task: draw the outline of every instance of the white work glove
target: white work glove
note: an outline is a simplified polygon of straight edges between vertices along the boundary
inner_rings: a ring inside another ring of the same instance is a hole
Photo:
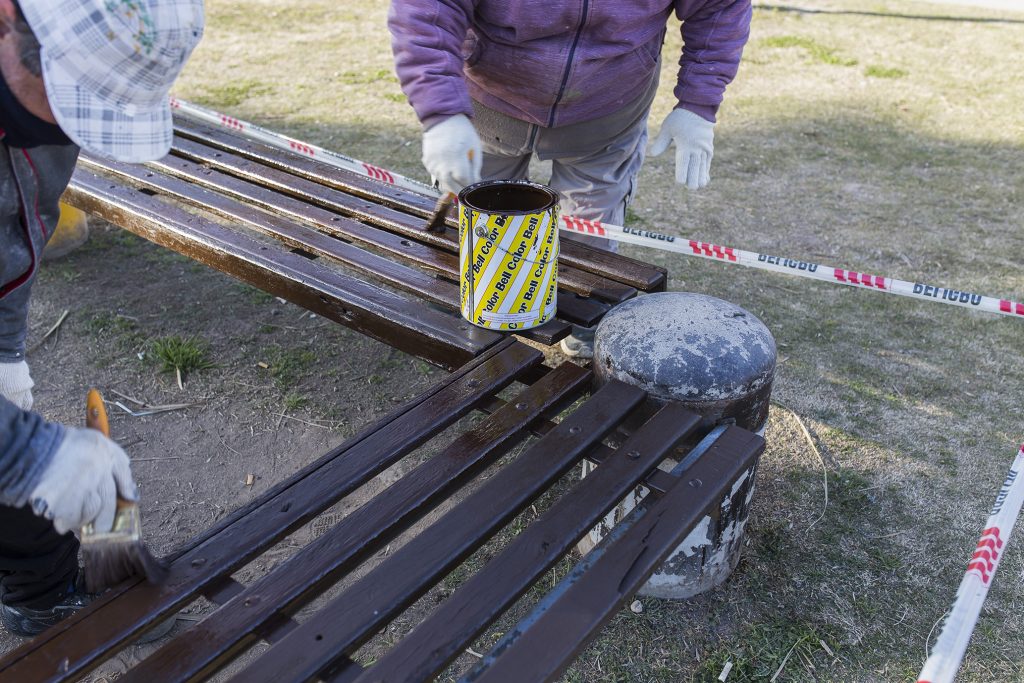
[[[423,135],[423,153],[422,160],[426,169],[437,182],[443,192],[452,192],[457,194],[463,187],[480,181],[481,177],[482,152],[480,139],[470,119],[462,114],[457,114],[429,128]]]
[[[660,130],[652,145],[649,153],[651,157],[657,157],[666,150],[670,142],[674,142],[676,147],[676,182],[684,185],[691,190],[702,188],[710,182],[709,170],[713,152],[714,124],[694,113],[684,109],[674,109],[664,120]]]
[[[129,458],[119,446],[100,432],[89,428],[66,427],[64,437],[38,484],[29,495],[29,501],[35,514],[52,521],[57,532],[61,534],[93,522],[97,531],[104,532],[113,528],[117,496],[132,501],[137,500],[137,490],[130,471]]]
[[[7,399],[23,410],[31,410],[33,403],[32,389],[34,383],[30,376],[28,364],[24,360],[17,362],[6,362],[0,363],[0,395]]]

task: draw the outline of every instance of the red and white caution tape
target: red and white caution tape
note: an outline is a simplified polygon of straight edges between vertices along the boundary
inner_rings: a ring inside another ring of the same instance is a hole
[[[383,182],[428,195],[438,196],[439,192],[430,186],[379,167],[318,146],[291,138],[263,128],[251,123],[229,116],[171,97],[170,102],[171,108],[208,123],[237,132],[272,146],[306,155],[324,162]]]
[[[1024,304],[1013,301],[935,285],[906,281],[779,256],[752,252],[684,238],[569,216],[562,216],[562,230],[707,259],[918,299],[949,304],[1002,315],[1024,317]],[[377,166],[273,132],[256,125],[171,97],[172,108],[211,124],[237,132],[275,147],[307,155],[337,167],[416,192],[435,197],[440,194],[437,190],[425,184]]]
[[[1021,475],[1024,470],[1024,445],[1018,452],[994,504],[984,530],[968,565],[948,617],[919,677],[918,683],[952,683],[959,668],[993,578],[1024,502],[1024,483]]]
[[[918,299],[949,304],[1004,315],[1024,317],[1024,304],[1012,301],[929,284],[905,281],[781,256],[759,253],[642,230],[563,216],[563,228],[575,232],[707,259],[793,275],[810,279],[840,284]]]

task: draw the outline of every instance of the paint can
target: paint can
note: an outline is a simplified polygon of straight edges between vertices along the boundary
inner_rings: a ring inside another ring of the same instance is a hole
[[[470,323],[490,330],[511,331],[528,329],[542,325],[554,317],[557,304],[557,260],[559,252],[558,194],[549,187],[528,181],[495,180],[481,182],[464,188],[459,195],[460,289],[461,314]]]

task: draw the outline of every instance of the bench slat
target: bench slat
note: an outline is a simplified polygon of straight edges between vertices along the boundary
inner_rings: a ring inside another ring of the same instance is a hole
[[[496,619],[585,534],[684,438],[699,425],[700,417],[676,404],[669,404],[658,412],[599,467],[582,480],[468,580],[408,635],[372,665],[359,681],[406,683],[428,680],[447,666],[490,624]]]
[[[138,634],[165,619],[200,593],[224,585],[221,580],[366,481],[462,417],[490,395],[508,385],[521,372],[540,363],[543,354],[511,339],[413,400],[236,511],[186,545],[184,550],[174,555],[167,581],[158,587],[144,582],[126,583],[107,592],[87,608],[66,619],[0,660],[0,679],[16,681],[75,681]]]
[[[488,479],[466,499],[326,605],[232,680],[236,681],[283,683],[287,681],[306,681],[342,655],[350,653],[395,615],[428,590],[432,583],[451,570],[576,463],[646,397],[640,389],[618,382],[609,382],[573,412],[553,430]]]
[[[613,527],[606,540],[585,557],[562,583],[544,598],[536,610],[506,635],[469,675],[461,679],[465,683],[511,683],[551,681],[557,679],[579,653],[706,515],[715,514],[723,493],[745,472],[751,469],[764,444],[761,438],[737,427],[729,427],[692,466],[681,474],[678,483],[664,495],[653,501],[645,500],[628,516]]]
[[[588,388],[590,372],[567,362],[521,393],[514,402],[455,439],[448,447],[407,474],[251,586],[219,610],[160,649],[122,677],[124,683],[162,679],[181,681],[209,675],[254,640],[254,633],[283,611],[291,614],[391,540],[459,486],[472,474],[500,457],[522,439],[529,424],[543,415],[558,410]]]
[[[325,232],[363,243],[440,273],[457,282],[459,278],[459,261],[456,253],[369,225],[244,179],[204,167],[186,159],[169,156],[148,165],[199,186],[209,188],[239,200],[290,217],[310,222]],[[573,288],[575,284],[570,274],[568,281],[560,278],[559,316],[571,322],[591,327],[608,311],[609,305],[595,299],[583,299],[576,296]]]
[[[346,275],[280,247],[275,251],[272,246],[218,225],[159,199],[104,179],[84,169],[77,169],[68,190],[68,202],[124,227],[156,243],[182,253],[406,352],[447,368],[457,367],[501,339],[500,334],[472,326],[460,318],[427,308],[420,302]]]
[[[215,128],[183,114],[175,113],[175,127],[179,134],[207,145],[231,152],[324,185],[338,189],[400,209],[421,217],[432,214],[435,200],[420,194],[347,171],[295,152],[284,151],[226,130]],[[601,275],[646,292],[664,291],[667,281],[667,269],[597,248],[580,240],[565,240],[562,245],[561,261],[571,266]]]
[[[424,219],[305,179],[226,152],[219,152],[194,141],[175,136],[171,157],[180,157],[299,198],[306,202],[326,208],[393,231],[419,241],[457,253],[458,249],[456,232],[450,229],[443,233],[426,232]],[[636,295],[636,288],[587,271],[563,264],[560,258],[559,283],[563,286],[586,296],[593,296],[611,303],[620,303]],[[165,163],[173,163],[171,159],[165,158]]]
[[[458,307],[458,285],[439,279],[303,225],[292,222],[275,213],[270,213],[249,203],[243,203],[187,182],[135,165],[97,159],[83,154],[79,160],[84,166],[111,173],[132,186],[154,190],[195,207],[209,210],[223,217],[239,221],[248,227],[274,238],[293,249],[299,249],[312,255],[329,257],[363,273],[368,274],[394,287],[417,294],[430,302],[441,305],[455,312]],[[522,336],[549,345],[568,335],[570,328],[565,322],[550,321],[545,325],[523,332]]]

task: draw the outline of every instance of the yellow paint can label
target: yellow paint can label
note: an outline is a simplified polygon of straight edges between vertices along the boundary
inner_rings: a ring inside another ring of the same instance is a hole
[[[494,330],[511,331],[528,329],[544,324],[554,317],[557,305],[558,213],[557,194],[548,187],[525,181],[486,181],[465,188],[459,196],[460,273],[460,300],[462,316],[474,325]]]

